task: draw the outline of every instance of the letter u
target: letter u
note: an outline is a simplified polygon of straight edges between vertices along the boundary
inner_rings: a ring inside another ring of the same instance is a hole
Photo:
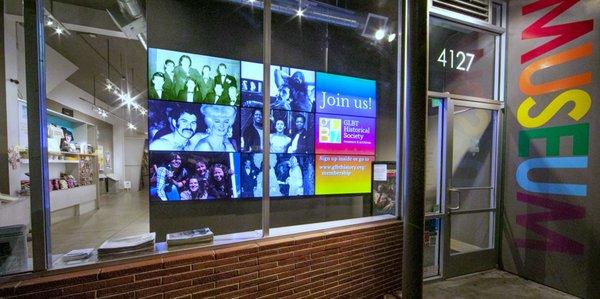
[[[528,175],[529,171],[533,169],[542,169],[540,168],[553,169],[580,168],[587,168],[588,162],[588,156],[581,156],[579,157],[556,157],[534,158],[522,162],[517,169],[516,176],[516,180],[520,187],[529,192],[553,194],[573,196],[587,196],[587,185],[579,184],[551,183],[540,183],[529,180]]]

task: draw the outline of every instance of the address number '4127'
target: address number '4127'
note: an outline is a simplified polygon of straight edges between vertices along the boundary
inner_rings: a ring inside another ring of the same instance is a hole
[[[461,71],[469,71],[472,65],[475,55],[471,53],[460,51],[456,51],[456,52],[452,49],[446,50],[448,49],[444,48],[438,57],[437,62],[439,62],[445,67],[449,67]]]

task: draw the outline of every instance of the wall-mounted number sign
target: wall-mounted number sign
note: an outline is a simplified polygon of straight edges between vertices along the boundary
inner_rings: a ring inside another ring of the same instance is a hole
[[[472,65],[475,55],[471,53],[460,51],[456,51],[452,49],[446,50],[448,49],[444,48],[439,55],[436,61],[440,63],[446,68],[447,67],[461,71],[468,72]]]

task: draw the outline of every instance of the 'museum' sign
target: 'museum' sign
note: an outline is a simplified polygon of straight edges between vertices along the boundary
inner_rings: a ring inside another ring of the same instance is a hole
[[[594,186],[594,166],[598,166],[598,159],[590,156],[599,140],[591,135],[593,126],[597,126],[598,110],[593,110],[593,97],[598,95],[598,81],[595,73],[598,69],[598,34],[594,32],[594,17],[598,17],[598,1],[557,0],[540,0],[536,1],[514,1],[510,3],[508,76],[507,147],[507,172],[506,185],[517,188],[505,188],[506,224],[503,252],[505,267],[527,277],[580,296],[591,296],[594,286],[586,281],[594,270],[593,266],[598,244],[587,236],[598,234],[597,222],[600,199],[598,186]]]

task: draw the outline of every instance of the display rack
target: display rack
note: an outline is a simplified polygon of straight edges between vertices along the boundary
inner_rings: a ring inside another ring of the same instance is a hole
[[[99,171],[97,154],[92,153],[70,152],[48,152],[48,171],[49,179],[59,179],[62,173],[72,175],[78,184],[72,188],[53,190],[50,191],[50,209],[52,213],[52,223],[70,218],[97,209],[99,193],[98,184]],[[59,119],[71,125],[73,130],[73,137],[76,142],[81,144],[90,145],[94,150],[97,149],[97,130],[95,125],[86,122],[48,109],[48,115],[52,115],[55,119]],[[29,180],[26,174],[29,170],[29,158],[20,159],[22,173],[21,180]]]

